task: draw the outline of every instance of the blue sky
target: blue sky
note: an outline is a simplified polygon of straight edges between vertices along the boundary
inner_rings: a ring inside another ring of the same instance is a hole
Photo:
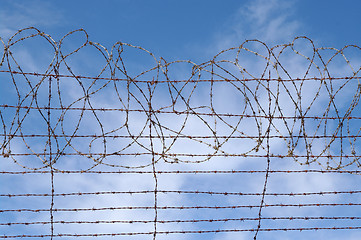
[[[361,6],[361,2],[349,0],[341,2],[321,0],[316,2],[311,0],[295,1],[240,1],[230,0],[225,3],[217,1],[158,1],[120,1],[110,0],[101,2],[97,1],[38,1],[30,0],[25,2],[1,0],[1,25],[2,36],[12,33],[22,27],[35,26],[57,39],[71,30],[82,28],[86,29],[93,41],[109,46],[119,41],[140,45],[165,58],[193,58],[200,55],[197,51],[204,51],[208,50],[214,54],[218,51],[217,46],[223,40],[233,46],[242,42],[246,39],[256,38],[265,41],[279,44],[289,42],[295,36],[305,35],[316,41],[323,46],[341,47],[347,44],[360,44],[361,34],[355,26],[361,21],[359,13]],[[267,30],[274,31],[267,37]]]
[[[257,39],[272,46],[291,42],[296,36],[306,36],[313,40],[317,47],[330,47],[341,48],[348,44],[361,45],[361,33],[357,28],[361,20],[361,1],[307,0],[203,1],[147,1],[143,0],[67,1],[20,1],[0,0],[0,37],[5,41],[20,29],[33,26],[48,34],[57,42],[69,31],[81,28],[85,29],[91,41],[97,42],[109,49],[119,41],[142,47],[152,52],[158,60],[161,56],[168,61],[181,60],[190,60],[198,64],[208,61],[221,50],[237,46],[248,39]],[[263,188],[264,173],[246,175],[159,175],[159,189],[242,192],[261,192]],[[60,175],[55,177],[55,190],[60,193],[108,191],[153,190],[154,181],[151,175],[111,175],[102,176],[90,174]],[[268,187],[269,192],[310,192],[359,190],[360,178],[354,175],[333,174],[275,174],[270,177]],[[55,208],[85,208],[127,205],[131,203],[135,206],[153,205],[153,195],[131,195],[73,196],[55,198]],[[159,196],[159,205],[177,206],[204,205],[226,205],[259,204],[260,197],[164,194]],[[266,169],[265,158],[242,159],[238,158],[215,159],[201,164],[167,164],[161,161],[157,167],[161,170],[232,170]],[[0,175],[0,181],[5,183],[0,188],[1,193],[49,193],[49,175]],[[297,208],[266,208],[262,216],[360,216],[360,206],[349,207]],[[55,213],[55,220],[115,220],[134,219],[153,220],[153,211],[130,211]],[[181,213],[177,211],[159,211],[159,219],[181,219],[257,217],[257,209],[241,209],[234,210],[194,210]],[[153,224],[119,224],[97,225],[55,224],[55,233],[102,233],[109,232],[152,231]],[[274,232],[259,232],[259,239],[304,239],[310,237],[321,239],[357,239],[361,230],[335,231]],[[42,71],[51,57],[50,47],[31,43],[18,47],[17,56],[25,71]],[[266,197],[266,204],[289,203],[361,203],[359,194],[350,195],[336,195],[297,197]],[[256,222],[229,221],[212,223],[158,224],[159,231],[255,228]],[[70,59],[76,73],[92,76],[100,69],[99,64],[104,60],[90,50]],[[220,85],[215,91],[215,109],[236,113],[240,111],[236,101],[243,98],[237,95],[232,87]],[[49,208],[49,197],[33,197],[29,199],[0,197],[0,209],[33,208]],[[254,232],[239,233],[205,234],[158,235],[158,239],[253,239]],[[0,226],[0,234],[14,235],[23,234],[49,234],[49,225]],[[207,152],[213,142],[199,142],[177,141],[169,153],[181,152],[190,153]],[[49,214],[0,213],[0,222],[49,221]],[[141,59],[130,51],[128,67],[135,73],[154,64],[152,57],[141,51]],[[305,63],[298,58],[285,54],[283,61],[292,76],[302,77],[305,72]],[[14,103],[9,75],[1,73],[0,104]],[[119,107],[109,86],[92,100],[95,105],[101,107]],[[183,134],[211,135],[211,131],[195,118],[189,118]],[[291,227],[313,227],[314,222],[281,221],[277,222],[262,220],[262,228]],[[319,165],[301,166],[287,158],[273,161],[270,169],[318,169]],[[29,115],[23,126],[25,132],[30,133],[46,131],[37,115]],[[247,151],[254,145],[252,141],[239,143],[235,140],[224,144],[224,151],[232,153]],[[244,53],[240,58],[243,65],[258,77],[263,64]],[[63,87],[65,98],[76,99],[83,94],[76,82],[70,79]],[[345,111],[350,101],[347,97],[355,94],[354,88],[356,83],[351,83],[339,93],[340,110]],[[209,89],[207,85],[196,89],[192,104],[207,105]],[[329,70],[336,76],[352,73],[343,60],[337,58]],[[84,162],[82,158],[74,159],[63,157],[58,167],[77,170]],[[88,114],[88,121],[82,125],[81,134],[99,133],[99,124]],[[360,226],[360,220],[349,221],[331,220],[327,222],[316,222],[317,226]],[[167,127],[176,129],[184,119],[180,116],[166,117],[159,116],[159,121]],[[172,77],[187,77],[192,64],[185,63],[174,66]],[[108,119],[125,117],[120,114],[109,115],[105,113],[98,116],[110,131],[118,123]],[[0,157],[0,170],[22,170],[8,158]],[[326,108],[327,92],[321,91],[326,96],[315,103],[309,114],[314,115]],[[155,105],[164,107],[171,99],[160,86],[155,93],[164,96],[154,100]],[[144,115],[130,115],[133,126],[132,131],[138,132],[146,119]],[[354,69],[359,70],[361,59],[357,49],[348,51]],[[292,116],[292,105],[287,95],[281,94],[283,112]],[[251,120],[238,126],[249,135],[258,134]],[[75,35],[74,40],[64,41],[64,49],[72,49],[81,42],[81,35]],[[275,152],[283,154],[288,144],[274,140],[271,144]],[[64,120],[70,127],[66,126],[64,131],[71,131],[76,114],[68,112]],[[304,95],[311,99],[318,86],[306,84]],[[74,147],[81,151],[86,151],[90,143],[74,142]],[[225,125],[219,124],[219,135],[226,134],[231,130]],[[109,150],[125,143],[116,139],[108,145]],[[26,148],[14,140],[13,150],[18,152]],[[300,41],[298,48],[308,53],[308,43]],[[34,164],[33,159],[21,158],[20,162],[28,166]],[[317,152],[323,143],[315,140],[312,149]],[[41,149],[43,142],[29,141],[37,149]],[[234,52],[224,53],[220,58],[231,59]],[[28,86],[18,78],[19,84],[25,93]],[[147,101],[143,98],[140,103],[132,103],[135,109]],[[96,140],[92,145],[93,150],[101,148]],[[138,146],[126,151],[145,151]],[[260,91],[261,103],[268,97]],[[5,119],[15,113],[4,111]],[[355,120],[355,128],[351,127],[352,134],[359,129]],[[111,170],[115,168],[104,166],[99,170]],[[301,143],[296,151],[305,152]],[[109,159],[108,164],[118,163],[116,159]],[[310,122],[309,129],[314,130],[316,124]],[[190,94],[191,88],[183,90],[183,94]],[[311,68],[311,74],[317,75],[317,69]],[[283,133],[286,129],[279,126],[278,130]],[[149,163],[149,159],[143,158],[141,162]],[[145,78],[154,76],[151,71]],[[262,51],[257,44],[254,49]],[[361,111],[358,106],[355,116]],[[334,126],[329,125],[331,134]],[[37,166],[43,166],[37,159]],[[123,134],[122,129],[115,133]],[[126,159],[124,163],[133,163]],[[305,99],[305,106],[310,103]],[[356,150],[360,143],[356,142]]]

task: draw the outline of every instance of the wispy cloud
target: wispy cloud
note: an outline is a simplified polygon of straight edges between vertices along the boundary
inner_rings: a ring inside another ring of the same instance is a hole
[[[36,0],[34,1],[8,1],[4,4],[0,10],[0,37],[7,38],[13,35],[17,30],[28,27],[48,27],[60,24],[63,19],[62,14],[49,2]]]
[[[280,0],[257,0],[248,2],[250,3],[239,8],[235,13],[227,22],[224,27],[223,30],[215,34],[215,42],[218,46],[219,50],[230,47],[232,47],[236,44],[240,44],[243,40],[256,38],[269,44],[282,43],[289,41],[296,35],[301,26],[301,21],[295,18],[294,14],[295,0],[288,1]]]

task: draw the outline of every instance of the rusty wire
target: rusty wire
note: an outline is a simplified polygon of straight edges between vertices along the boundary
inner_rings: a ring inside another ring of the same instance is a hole
[[[90,234],[92,233],[86,234],[70,234],[66,233],[62,234],[50,235],[18,235],[0,236],[0,238],[44,238],[53,236],[54,237],[103,237],[107,236],[111,237],[120,236],[131,236],[148,235],[152,235],[154,232],[119,232],[117,233],[100,233]],[[156,233],[161,235],[166,234],[166,235],[171,234],[194,234],[217,233],[222,233],[229,232],[233,233],[240,232],[253,232],[257,229],[219,229],[217,230],[207,230],[191,231],[193,230],[185,231],[159,231]],[[273,231],[301,231],[299,232],[306,231],[331,230],[357,230],[361,229],[361,227],[345,226],[347,227],[332,227],[302,228],[262,228],[258,230],[261,231],[269,232]]]
[[[182,220],[178,219],[172,220],[163,220],[157,222],[161,224],[174,223],[185,223],[208,222],[217,222],[240,221],[259,221],[259,218],[249,218],[236,218],[214,219],[190,219]],[[53,224],[107,224],[126,223],[130,224],[135,223],[153,223],[155,220],[116,220],[112,221],[106,220],[99,220],[95,221],[54,221]],[[333,217],[315,216],[317,217],[309,216],[303,217],[297,216],[293,216],[289,217],[262,217],[263,220],[338,220],[342,219],[355,220],[361,219],[361,217]],[[48,220],[43,222],[13,222],[1,223],[0,225],[41,225],[52,224]]]
[[[99,44],[89,40],[88,34],[82,29],[69,32],[59,42],[34,27],[20,30],[6,42],[0,38],[4,48],[0,63],[0,73],[4,78],[3,91],[12,94],[0,101],[0,141],[1,161],[10,160],[25,170],[1,170],[0,175],[12,175],[49,174],[51,193],[0,193],[0,198],[17,199],[21,197],[51,197],[50,208],[16,208],[0,209],[0,213],[49,212],[51,221],[12,221],[0,222],[0,226],[29,225],[50,225],[50,234],[16,234],[0,235],[0,238],[33,238],[92,237],[148,235],[156,240],[158,235],[252,232],[255,240],[260,232],[281,231],[338,230],[359,230],[361,226],[313,226],[264,228],[263,221],[298,220],[360,220],[359,216],[265,216],[264,208],[317,207],[360,207],[361,203],[350,201],[337,202],[267,203],[265,197],[298,197],[336,195],[356,195],[361,193],[359,189],[351,190],[294,192],[270,192],[268,188],[269,176],[277,174],[322,174],[345,173],[358,178],[361,166],[359,149],[361,135],[359,102],[361,93],[360,68],[355,68],[345,53],[350,50],[361,50],[359,46],[349,45],[341,49],[327,48],[317,48],[308,37],[296,37],[292,43],[269,47],[259,40],[247,40],[239,46],[221,51],[210,60],[200,64],[189,61],[167,61],[140,47],[121,42],[114,44],[110,50]],[[218,176],[224,174],[265,174],[261,192],[248,192],[197,190],[164,190],[159,187],[162,175],[201,174]],[[54,178],[60,174],[151,174],[154,182],[153,189],[121,191],[55,192]],[[153,194],[153,205],[63,208],[56,207],[56,200],[60,197],[74,197],[112,195]],[[259,204],[165,205],[159,202],[162,194],[224,196],[260,196]],[[161,170],[164,165],[200,164],[221,159],[266,159],[265,170],[183,170]],[[94,212],[115,210],[153,210],[153,220],[55,220],[57,212]],[[254,217],[178,219],[161,219],[160,210],[241,209],[259,209]],[[33,39],[47,43],[52,51],[50,60],[42,72],[28,69],[16,55],[17,48],[28,41]],[[74,224],[130,224],[135,223],[153,224],[153,231],[100,233],[60,233],[56,231],[57,225]],[[234,229],[160,230],[159,224],[172,223],[233,222],[256,221],[252,228],[240,226]],[[97,73],[79,74],[72,58],[89,48],[99,53],[103,61]],[[292,161],[315,169],[291,170],[273,169],[272,163],[277,159]],[[130,49],[150,58],[143,68],[129,64],[126,53]],[[70,52],[64,45],[67,39],[81,33],[85,41]],[[295,75],[283,60],[284,56],[301,58],[300,69]],[[88,163],[73,169],[67,169],[68,165],[64,164],[69,157],[83,159]],[[221,101],[223,97],[219,91],[223,88],[238,98],[237,102],[227,103]],[[256,74],[245,57],[250,55],[263,63],[256,62]],[[334,70],[334,63],[343,62],[348,69],[345,73]],[[305,54],[295,46],[301,41],[312,49]],[[226,104],[235,105],[235,110],[223,110]],[[192,127],[195,123],[200,130],[193,134]],[[181,73],[177,72],[177,66],[186,66]],[[116,113],[117,121],[107,121]],[[108,102],[104,102],[104,96],[109,96]],[[273,151],[279,145],[282,151]],[[74,89],[77,93],[69,94]],[[111,170],[102,167],[116,168]]]

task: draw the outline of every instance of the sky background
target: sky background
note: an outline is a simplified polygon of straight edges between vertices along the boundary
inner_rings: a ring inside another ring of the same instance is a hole
[[[291,42],[296,36],[306,36],[313,40],[317,47],[330,47],[341,48],[348,44],[361,45],[361,33],[357,27],[361,22],[361,2],[348,0],[342,2],[334,0],[297,0],[213,1],[173,1],[118,0],[96,1],[71,0],[53,1],[20,1],[0,0],[0,37],[5,41],[20,29],[33,26],[50,35],[57,41],[70,31],[82,28],[86,30],[91,41],[97,42],[109,48],[119,41],[142,47],[154,53],[157,58],[162,57],[168,61],[181,60],[190,60],[199,64],[208,61],[220,51],[230,47],[235,47],[249,39],[257,39],[272,46]],[[159,175],[159,189],[249,192],[262,192],[265,175],[254,175],[235,176],[207,176]],[[90,175],[56,175],[55,183],[57,192],[150,190],[154,187],[153,176],[140,176],[130,174],[126,176],[112,175],[103,176],[88,174]],[[308,192],[357,190],[360,183],[360,177],[340,175],[295,174],[295,175],[271,175],[268,188],[269,192]],[[98,207],[133,204],[137,206],[152,205],[153,195],[121,196],[114,195],[56,198],[55,207],[62,208]],[[220,205],[259,204],[260,197],[218,196],[185,196],[176,194],[159,197],[159,205]],[[8,183],[0,188],[2,193],[40,193],[49,192],[49,175],[3,175],[0,181]],[[345,208],[270,208],[264,211],[264,216],[343,216],[360,216],[360,206]],[[257,209],[238,209],[219,211],[209,210],[189,211],[180,215],[179,211],[159,211],[159,219],[179,219],[257,217]],[[343,231],[280,232],[261,232],[258,239],[304,239],[310,237],[321,239],[358,239],[360,230]],[[54,219],[65,220],[153,219],[153,211],[129,211],[124,212],[70,213],[57,213]],[[256,159],[250,162],[233,159],[226,163],[214,160],[200,165],[175,165],[159,164],[159,169],[182,169],[186,170],[203,169],[265,169],[265,159]],[[106,232],[153,231],[152,224],[78,226],[74,225],[58,224],[55,228],[55,233],[74,232],[79,233]],[[159,225],[159,230],[237,229],[242,228],[255,228],[256,222],[230,222],[217,225],[213,223]],[[279,197],[266,199],[267,203],[352,202],[360,203],[360,196],[354,195],[301,197],[292,199]],[[0,202],[0,209],[29,208],[49,208],[49,198],[32,198],[31,201],[23,198],[12,199],[1,197]],[[253,239],[254,232],[201,235],[183,234],[175,236],[175,239]],[[49,214],[13,213],[0,213],[0,222],[49,221]],[[0,232],[8,235],[49,233],[49,226],[37,225],[33,226],[0,226]],[[34,55],[20,55],[26,70],[34,71],[42,68],[32,63],[35,58],[41,64],[48,59],[41,54]],[[265,222],[264,227],[312,227],[314,222],[276,222]],[[297,164],[280,160],[271,165],[276,169],[304,169]],[[220,106],[225,105],[223,101],[231,101],[230,90],[226,88],[217,92]],[[85,75],[92,74],[92,65],[80,64],[83,58],[79,58],[75,68]],[[18,170],[8,158],[0,158],[0,168],[12,171]],[[336,221],[326,222],[327,226],[360,226],[360,220],[340,223]],[[199,131],[202,135],[201,124],[194,120],[193,127],[185,130],[189,134]],[[360,54],[356,52],[351,54],[356,70],[360,64]],[[0,92],[1,104],[9,99],[5,87]],[[290,64],[290,68],[296,76],[302,71]],[[174,239],[174,235],[161,235],[156,239]],[[110,102],[103,102],[105,94],[96,101],[112,106]],[[285,147],[275,141],[274,146],[282,151]],[[198,146],[190,146],[190,151],[199,152]],[[236,152],[240,149],[228,145],[230,151]],[[250,68],[259,66],[253,62],[248,62]],[[175,125],[180,118],[175,117],[171,119]],[[38,51],[43,48],[29,49],[29,52]],[[142,116],[138,119],[135,114],[133,119],[142,121]],[[183,145],[177,145],[174,149],[181,149]],[[228,105],[226,109],[232,110],[233,105]],[[181,69],[177,71],[178,76],[182,76]],[[343,68],[335,66],[335,72]],[[196,93],[202,96],[202,90]],[[28,130],[32,130],[30,121]],[[317,226],[326,226],[319,222]]]
[[[98,42],[110,47],[118,41],[139,45],[167,59],[187,59],[200,58],[205,61],[210,55],[214,55],[221,49],[239,44],[248,39],[256,38],[269,44],[289,43],[295,36],[307,36],[317,42],[318,46],[330,46],[338,48],[348,44],[360,44],[361,35],[356,26],[361,20],[359,13],[361,6],[359,1],[346,0],[341,3],[335,0],[328,1],[324,0],[282,1],[277,0],[263,1],[240,1],[230,0],[225,3],[211,0],[207,1],[134,1],[116,0],[101,1],[39,1],[12,1],[2,0],[0,14],[1,20],[0,25],[1,37],[7,37],[24,27],[35,26],[57,39],[70,31],[80,28],[85,28],[93,41]]]

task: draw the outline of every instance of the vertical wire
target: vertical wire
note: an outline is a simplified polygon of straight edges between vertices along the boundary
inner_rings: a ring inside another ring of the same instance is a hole
[[[51,175],[51,196],[50,215],[50,219],[51,223],[50,227],[51,233],[51,240],[53,239],[54,233],[54,218],[53,214],[54,200],[54,173],[52,163],[52,153],[51,134],[51,107],[52,87],[52,79],[50,75],[49,79],[48,100],[48,107],[47,114],[48,120],[47,118],[48,124],[48,134],[49,154],[49,163]]]
[[[152,167],[154,182],[154,225],[153,240],[156,240],[157,232],[158,212],[158,180],[156,170],[155,154],[154,149],[152,131],[152,117],[153,111],[151,102],[152,100],[152,94],[150,86],[148,82],[149,98],[148,105],[149,109],[149,113],[148,117],[149,121],[149,134],[150,144],[152,156]]]
[[[261,201],[259,210],[258,215],[258,223],[257,228],[255,231],[254,240],[258,239],[257,238],[258,233],[261,227],[262,214],[262,210],[264,203],[265,196],[267,188],[268,178],[269,178],[270,164],[270,146],[269,142],[270,138],[270,132],[272,119],[271,110],[271,104],[270,85],[270,71],[269,73],[269,78],[267,81],[268,102],[268,107],[269,123],[266,134],[266,145],[267,155],[266,153],[267,159],[267,163],[265,179],[264,184]]]
[[[50,210],[51,226],[51,240],[53,239],[54,233],[54,218],[53,214],[54,202],[54,171],[52,165],[51,167],[51,205]]]

